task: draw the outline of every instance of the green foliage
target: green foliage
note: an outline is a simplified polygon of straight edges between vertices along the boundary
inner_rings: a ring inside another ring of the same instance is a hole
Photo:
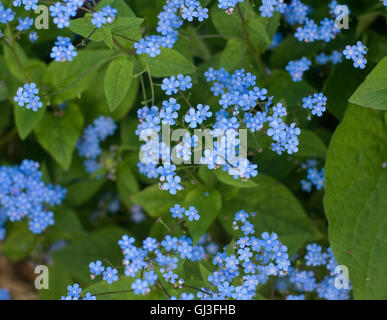
[[[43,148],[52,155],[55,160],[66,169],[70,168],[73,152],[75,148],[76,142],[81,134],[84,120],[80,109],[76,104],[72,103],[67,106],[66,110],[61,114],[46,113],[42,120],[35,129],[36,136],[38,141]]]
[[[192,191],[187,194],[184,200],[184,206],[187,210],[190,206],[194,206],[198,211],[200,218],[198,221],[187,221],[188,230],[190,231],[192,238],[195,244],[199,240],[202,235],[208,228],[217,217],[220,212],[222,205],[222,199],[220,194],[217,190],[213,190],[209,192],[197,189]]]
[[[355,92],[350,99],[349,98],[350,103],[356,104],[360,106],[380,110],[387,110],[387,57],[384,57],[374,69],[367,77],[366,79]]]
[[[131,199],[133,202],[143,207],[150,216],[156,218],[168,212],[170,208],[174,206],[174,204],[182,202],[185,196],[186,191],[179,191],[176,195],[172,195],[166,191],[161,191],[158,185],[154,185],[148,187],[137,193],[132,196]]]
[[[56,263],[66,266],[67,272],[78,281],[85,282],[90,282],[90,275],[88,266],[91,261],[95,261],[103,257],[112,264],[116,265],[120,263],[122,256],[119,248],[117,242],[122,236],[127,233],[126,230],[117,226],[109,226],[75,237],[69,245],[63,249],[54,253],[53,258]]]
[[[383,112],[350,105],[342,122],[334,134],[327,156],[326,169],[326,192],[324,200],[324,205],[329,222],[329,235],[332,248],[339,264],[346,265],[349,269],[349,276],[354,288],[355,299],[387,299],[387,293],[385,282],[385,263],[387,256],[384,249],[387,244],[386,230],[387,226],[387,199],[385,192],[387,185],[387,174],[385,166],[387,155],[387,129]]]
[[[150,74],[154,77],[165,77],[180,74],[189,74],[195,72],[195,67],[188,59],[178,52],[172,49],[164,48],[161,50],[161,54],[153,58],[146,55],[140,57],[141,65],[142,63],[143,68],[149,68]]]
[[[283,243],[286,243],[291,253],[295,253],[304,243],[316,240],[322,236],[313,225],[299,202],[287,188],[268,176],[262,174],[255,178],[256,187],[252,188],[240,189],[234,198],[225,200],[222,206],[222,214],[220,221],[226,230],[232,233],[232,223],[235,213],[243,208],[247,212],[254,212],[253,224],[258,235],[264,232],[276,232]]]
[[[132,81],[133,65],[129,59],[125,57],[121,57],[112,61],[107,69],[104,81],[105,94],[110,111],[114,111],[118,107],[125,97],[130,87]]]

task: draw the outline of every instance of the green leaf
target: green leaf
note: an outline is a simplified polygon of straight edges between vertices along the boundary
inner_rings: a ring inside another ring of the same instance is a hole
[[[184,191],[180,191],[175,195],[170,194],[168,191],[161,191],[158,185],[154,185],[149,187],[148,187],[137,193],[132,196],[131,199],[133,202],[143,207],[150,216],[155,218],[160,216],[168,212],[171,207],[178,203],[181,203],[184,199],[186,192]]]
[[[118,107],[125,97],[130,87],[132,81],[133,69],[133,65],[131,61],[126,57],[121,57],[112,61],[109,66],[106,72],[104,82],[104,89],[106,97],[110,111],[114,111]]]
[[[266,28],[262,20],[261,19],[263,18],[254,17],[250,17],[252,18],[247,19],[246,26],[246,31],[250,40],[255,48],[259,51],[257,52],[263,53],[269,47],[271,43],[271,39],[267,33]]]
[[[53,266],[49,266],[49,280],[48,278],[49,284],[49,288],[40,290],[39,291],[40,298],[44,300],[59,300],[61,296],[67,296],[67,289],[68,285],[72,284],[72,279],[69,274],[65,266],[64,266],[57,263]]]
[[[222,199],[219,192],[216,190],[206,191],[197,189],[190,192],[185,196],[184,206],[187,210],[190,206],[194,206],[198,211],[200,218],[198,221],[187,221],[187,225],[193,240],[195,244],[217,217],[220,211],[222,204]]]
[[[90,274],[88,266],[90,262],[101,259],[101,260],[106,259],[113,265],[118,265],[122,259],[122,254],[117,243],[122,236],[127,233],[126,230],[116,226],[109,226],[80,236],[75,238],[68,246],[61,250],[54,253],[53,258],[55,262],[65,266],[70,275],[74,277],[77,280],[87,282],[90,280]]]
[[[368,71],[364,70],[355,69],[351,63],[343,63],[334,66],[332,71],[325,82],[323,92],[328,99],[327,104],[327,108],[339,121],[343,118],[348,104],[348,100],[356,89],[361,83],[364,79]]]
[[[86,202],[98,192],[101,188],[105,182],[105,179],[102,178],[98,179],[86,179],[75,182],[66,187],[67,191],[66,198],[66,202],[72,206],[78,206]]]
[[[70,24],[69,29],[75,33],[80,35],[85,38],[89,38],[90,40],[97,41],[102,41],[103,39],[103,33],[102,35],[101,29],[96,28],[91,22],[91,16],[87,15],[86,16],[82,18],[74,19],[70,20]]]
[[[228,41],[226,46],[220,56],[220,64],[219,66],[224,68],[229,71],[232,71],[237,68],[237,67],[241,62],[241,58],[243,54],[242,49],[243,51],[243,47],[242,42],[240,39],[232,39]]]
[[[255,216],[249,220],[254,224],[257,235],[259,235],[264,232],[273,232],[277,233],[281,242],[288,246],[291,255],[304,245],[306,241],[313,241],[319,238],[320,234],[310,221],[304,210],[299,202],[289,190],[283,185],[271,178],[260,173],[254,180],[258,186],[254,188],[241,189],[235,199],[229,200],[224,202],[220,220],[223,225],[231,234],[236,234],[232,227],[232,223],[235,213],[243,209],[249,213],[255,212]]]
[[[19,107],[21,106],[14,105],[14,112],[15,124],[20,138],[23,140],[28,137],[28,136],[32,131],[40,122],[43,118],[46,110],[46,106],[44,102],[43,108],[38,109],[36,112],[29,110],[24,107]]]
[[[386,247],[387,243],[387,170],[385,166],[387,159],[387,129],[383,112],[359,107],[354,105],[349,105],[343,120],[333,135],[327,155],[325,176],[326,182],[324,204],[329,223],[329,234],[332,250],[339,264],[346,265],[349,269],[349,276],[354,289],[355,299],[387,299],[387,288],[385,278],[387,255]]]
[[[57,240],[66,239],[70,240],[75,237],[81,234],[82,230],[82,226],[78,216],[74,211],[67,207],[63,205],[55,207],[53,210],[54,212],[55,224],[49,230],[45,235],[46,238],[53,240],[53,239]]]
[[[242,34],[242,25],[241,20],[236,9],[233,14],[229,15],[223,10],[219,10],[216,4],[213,4],[211,11],[211,18],[212,22],[219,33],[227,37],[240,37]]]
[[[97,50],[86,49],[78,51],[77,57],[73,61],[61,62],[52,62],[44,75],[43,80],[45,84],[52,87],[54,92],[59,92],[53,96],[56,98],[55,103],[60,103],[66,100],[78,97],[84,91],[88,88],[89,84],[95,77],[99,68],[103,66],[103,64],[109,62],[114,52],[110,50]]]
[[[147,55],[140,56],[140,59],[144,68],[149,67],[150,72],[152,76],[157,77],[165,77],[174,75],[179,74],[189,74],[195,72],[195,66],[186,58],[181,54],[175,50],[166,48],[161,48],[161,54],[153,58]]]
[[[293,82],[290,76],[286,71],[282,70],[273,70],[270,76],[268,86],[268,90],[277,100],[282,102],[285,101],[288,115],[287,118],[292,121],[298,121],[299,124],[303,125],[307,125],[309,121],[307,120],[308,112],[301,107],[302,98],[310,95],[316,92],[314,88],[305,81],[297,82]]]
[[[305,157],[318,157],[322,158],[326,156],[327,148],[321,138],[312,131],[303,129],[301,132],[299,139],[300,143],[298,153],[297,151],[296,156]]]
[[[28,82],[39,82],[40,79],[46,68],[46,64],[40,60],[34,59],[28,59],[25,53],[20,45],[16,42],[14,42],[14,51],[5,45],[3,46],[4,58],[8,69],[13,76],[20,81],[24,83]]]
[[[113,40],[112,33],[109,27],[108,26],[104,26],[101,28],[102,36],[103,40],[106,45],[109,49],[113,49]]]
[[[210,287],[211,286],[209,280],[208,282],[208,277],[213,274],[203,265],[203,263],[199,263],[199,266],[200,272],[202,276],[204,283],[206,287]]]
[[[13,222],[7,233],[6,238],[1,248],[1,252],[5,255],[10,259],[16,262],[21,260],[27,257],[34,249],[36,245],[37,241],[37,236],[32,233],[28,226],[28,220],[23,220],[25,221]]]
[[[130,204],[130,196],[135,193],[139,191],[139,187],[138,183],[129,166],[126,162],[122,162],[118,165],[117,172],[117,188],[121,199],[125,204],[129,206]]]
[[[218,169],[214,171],[217,178],[222,182],[229,185],[241,188],[251,188],[256,186],[256,185],[252,180],[242,181],[240,178],[236,179],[221,168]]]
[[[356,104],[360,106],[380,110],[387,110],[387,57],[383,58],[367,77],[366,79],[355,92],[349,100],[350,103]]]
[[[70,103],[64,111],[64,113],[59,115],[47,112],[42,120],[35,129],[37,139],[40,144],[64,169],[68,169],[71,164],[73,152],[77,141],[82,131],[84,119],[79,107],[75,103]]]

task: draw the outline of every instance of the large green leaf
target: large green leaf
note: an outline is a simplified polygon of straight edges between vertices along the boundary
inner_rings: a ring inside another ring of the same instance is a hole
[[[139,191],[139,186],[137,181],[129,166],[127,162],[122,162],[118,165],[117,172],[117,188],[121,199],[125,204],[129,206],[130,204],[130,196],[135,193]]]
[[[114,265],[118,265],[122,259],[122,254],[117,243],[120,238],[126,233],[126,230],[116,226],[109,226],[80,236],[76,238],[65,248],[54,253],[53,256],[54,261],[66,267],[67,271],[77,280],[87,282],[90,280],[90,274],[88,266],[90,262],[105,259]]]
[[[365,70],[354,69],[352,63],[343,63],[334,66],[333,69],[325,82],[324,87],[323,94],[328,98],[327,105],[327,110],[331,113],[339,120],[343,118],[348,104],[348,100],[356,89],[361,83],[364,79],[365,75],[367,74]]]
[[[104,81],[104,85],[105,93],[108,104],[110,111],[114,111],[118,107],[125,97],[130,87],[132,81],[133,69],[133,65],[131,61],[125,57],[121,57],[112,61],[107,69]]]
[[[32,233],[28,226],[28,220],[18,222],[14,222],[7,232],[6,238],[1,248],[1,253],[5,254],[8,258],[14,261],[19,261],[27,257],[34,249],[36,245],[38,239],[37,235]]]
[[[383,112],[349,105],[343,121],[334,133],[328,152],[326,164],[326,191],[324,201],[324,206],[329,222],[329,233],[332,250],[339,264],[346,265],[349,269],[349,276],[353,286],[355,298],[362,299],[387,299],[387,284],[385,274],[387,263],[387,212],[387,172],[385,166],[387,159],[387,129]]]
[[[66,187],[67,191],[66,198],[66,202],[73,206],[78,206],[86,202],[98,192],[102,187],[107,179],[101,178],[95,179],[89,178],[91,179],[81,179],[70,184]]]
[[[176,195],[172,195],[167,191],[161,191],[158,185],[154,185],[144,189],[136,194],[132,195],[131,200],[135,203],[143,207],[146,211],[151,217],[158,217],[168,212],[170,208],[176,204],[181,203],[184,199],[186,191],[178,191]]]
[[[172,49],[165,48],[161,49],[161,54],[153,58],[146,54],[139,56],[144,68],[149,67],[150,72],[152,76],[157,77],[165,77],[180,74],[189,74],[195,72],[195,66],[186,58],[180,53]]]
[[[241,58],[243,54],[243,48],[242,41],[239,39],[232,39],[227,42],[227,44],[225,48],[222,52],[220,56],[220,67],[224,68],[228,71],[232,71],[237,68],[236,67],[240,65],[241,61],[242,61]]]
[[[94,79],[99,68],[114,58],[114,52],[110,50],[97,50],[85,49],[79,51],[77,56],[73,61],[61,62],[52,62],[44,75],[43,80],[45,84],[51,86],[55,98],[54,103],[60,103],[66,100],[77,97],[88,88],[89,83]]]
[[[281,241],[288,246],[290,252],[294,253],[307,241],[315,241],[320,235],[309,219],[301,205],[291,192],[287,188],[270,177],[260,174],[254,179],[257,185],[255,188],[241,189],[236,197],[224,203],[220,220],[225,228],[232,234],[236,234],[232,227],[232,223],[235,213],[243,209],[250,213],[254,212],[255,216],[251,220],[254,225],[258,237],[263,232],[274,232],[278,234]]]
[[[387,110],[387,57],[383,58],[367,77],[366,79],[355,92],[349,100],[351,103],[370,108],[380,110]]]
[[[15,124],[20,138],[23,140],[27,137],[43,118],[46,110],[46,105],[44,104],[42,108],[35,112],[31,110],[26,109],[25,107],[21,107],[17,105],[14,105],[14,112]]]
[[[222,182],[229,185],[241,188],[248,188],[255,187],[256,185],[251,179],[244,181],[243,182],[240,178],[236,179],[221,168],[215,170],[215,174],[218,179]]]
[[[300,142],[299,147],[299,151],[295,154],[296,156],[307,157],[318,157],[322,158],[326,156],[327,148],[321,138],[312,131],[303,129],[305,130],[302,130],[299,139]]]
[[[81,133],[83,126],[83,116],[78,106],[71,102],[65,109],[63,114],[59,115],[47,112],[42,120],[35,129],[36,136],[40,144],[63,168],[67,169],[70,167],[73,153],[77,140]]]
[[[217,190],[205,191],[197,189],[188,193],[184,201],[184,206],[187,210],[190,206],[194,206],[198,211],[200,218],[198,221],[187,221],[187,225],[193,240],[196,243],[216,218],[220,212],[222,201],[220,194]]]

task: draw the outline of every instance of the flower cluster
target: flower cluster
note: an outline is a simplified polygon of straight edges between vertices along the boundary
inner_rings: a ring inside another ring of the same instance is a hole
[[[78,56],[77,55],[75,48],[71,42],[70,38],[66,37],[64,38],[60,36],[56,40],[55,45],[52,49],[50,56],[53,59],[58,62],[72,61],[74,57]]]
[[[353,66],[356,68],[364,69],[365,68],[367,63],[367,59],[365,57],[366,52],[367,54],[367,49],[365,45],[360,41],[358,41],[356,45],[351,46],[349,45],[348,44],[343,52],[343,54],[347,60],[353,60]]]
[[[96,297],[88,293],[83,297],[81,299],[81,295],[82,289],[79,285],[79,284],[76,283],[71,286],[70,284],[67,288],[68,291],[67,296],[63,296],[62,295],[61,300],[80,300],[78,299],[87,300],[96,300]]]
[[[304,257],[304,262],[300,261],[297,262],[297,268],[290,266],[288,275],[283,279],[276,282],[276,288],[287,295],[286,300],[304,300],[306,295],[309,295],[316,291],[318,298],[329,300],[347,300],[350,298],[351,288],[348,278],[338,270],[338,265],[330,247],[326,252],[323,251],[321,246],[315,243],[307,245],[306,249],[306,253]],[[335,284],[336,277],[341,274],[342,278],[342,288],[338,288]],[[298,294],[289,294],[289,292],[295,292]],[[321,278],[320,282],[317,281]],[[328,276],[326,274],[328,270]]]
[[[329,55],[328,55],[325,53],[321,53],[316,56],[316,63],[320,65],[325,65],[329,63],[330,62],[333,64],[338,64],[342,62],[343,58],[343,57],[342,53],[336,50],[335,50]]]
[[[329,42],[334,39],[335,39],[336,35],[341,31],[337,28],[334,19],[324,18],[318,26],[313,20],[309,19],[306,20],[303,26],[298,27],[296,31],[295,36],[299,41],[304,42],[311,42],[319,40]]]
[[[239,3],[243,2],[245,0],[218,0],[218,8],[221,9],[227,10],[233,8]]]
[[[290,263],[287,251],[287,247],[280,242],[276,234],[264,232],[260,238],[255,237],[254,227],[248,220],[250,216],[246,211],[242,210],[235,214],[233,225],[234,230],[241,229],[243,236],[219,253],[217,244],[210,242],[206,245],[207,250],[213,255],[212,262],[214,271],[209,273],[207,280],[210,286],[206,287],[195,288],[185,283],[181,266],[185,261],[202,261],[208,257],[204,246],[208,237],[204,234],[197,245],[193,245],[192,239],[185,236],[177,237],[166,235],[160,243],[153,237],[147,237],[139,247],[135,245],[135,238],[124,235],[118,243],[123,253],[124,276],[133,278],[130,289],[137,295],[146,295],[161,285],[167,293],[169,289],[174,291],[183,290],[180,299],[195,299],[208,300],[231,299],[246,300],[255,298],[257,285],[266,283],[270,277],[284,278],[287,274],[290,267]],[[108,283],[113,283],[121,277],[118,273],[118,269],[103,266],[102,261],[98,260],[89,264],[91,279],[101,276]],[[77,283],[68,287],[68,295],[61,298],[68,300],[80,299],[82,290]],[[95,297],[89,292],[84,296],[90,298]],[[170,299],[177,299],[177,296],[169,296]],[[194,288],[198,292],[188,292]],[[180,211],[181,207],[175,206]]]
[[[299,60],[289,61],[289,62],[285,69],[288,71],[292,78],[293,82],[298,82],[302,81],[303,75],[305,71],[309,70],[312,64],[312,62],[308,59],[305,57],[303,57]]]
[[[101,28],[104,24],[109,23],[113,23],[117,13],[117,9],[110,7],[112,6],[107,5],[100,10],[102,11],[95,12],[93,13],[91,23],[97,28]]]
[[[49,8],[51,17],[53,17],[53,23],[60,29],[66,28],[70,26],[70,19],[75,17],[79,8],[79,7],[83,6],[84,2],[84,0],[68,0],[64,3],[57,1],[53,6],[52,4]]]
[[[110,136],[113,135],[118,126],[115,123],[110,117],[101,116],[95,119],[93,123],[86,127],[82,136],[78,141],[76,146],[79,154],[81,157],[85,157],[84,165],[88,173],[92,173],[98,170],[100,166],[96,159],[100,155],[102,151],[100,147],[100,143],[105,140]]]
[[[287,5],[286,10],[285,8],[284,16],[286,20],[290,25],[301,24],[305,23],[307,19],[308,15],[311,11],[311,9],[309,6],[305,5],[299,0],[292,0],[290,4]]]
[[[29,11],[30,10],[36,10],[37,8],[38,0],[14,0],[13,2],[13,6],[18,7],[22,6],[23,5],[25,10]]]
[[[30,83],[26,83],[23,87],[19,87],[14,98],[14,100],[18,105],[18,106],[22,107],[26,106],[27,109],[33,109],[31,110],[36,111],[39,109],[43,107],[43,103],[41,101],[39,95],[38,97],[39,91],[39,90],[34,82]]]
[[[310,110],[312,115],[317,115],[315,116],[321,117],[323,113],[326,109],[327,98],[321,93],[316,93],[312,96],[313,95],[303,98],[302,102],[303,102],[302,108],[303,107],[304,109],[308,109]]]
[[[183,24],[183,20],[192,21],[195,19],[202,21],[208,18],[208,9],[202,7],[199,1],[195,0],[174,0],[172,1],[168,1],[158,16],[158,25],[156,30],[161,35],[155,35],[147,36],[134,44],[137,54],[147,54],[151,57],[155,57],[161,53],[160,48],[172,48],[178,38],[178,30]]]
[[[52,211],[49,211],[48,206],[53,206],[61,204],[66,194],[66,190],[59,186],[47,185],[41,180],[42,174],[39,170],[39,163],[29,160],[23,160],[22,164],[18,166],[4,166],[0,167],[0,206],[6,210],[7,219],[11,221],[18,221],[24,218],[29,218],[29,227],[32,232],[38,234],[42,232],[48,227],[54,224],[54,215]]]
[[[316,160],[310,159],[303,164],[302,167],[307,170],[307,174],[306,179],[303,179],[300,181],[302,190],[306,192],[311,192],[314,185],[317,190],[320,190],[324,188],[325,181],[324,176],[324,168],[323,168],[319,171],[317,168],[318,163]]]
[[[176,204],[174,207],[170,208],[170,212],[172,213],[172,217],[174,218],[178,218],[182,219],[184,214],[188,219],[190,221],[196,220],[194,221],[196,221],[200,219],[200,215],[199,215],[197,210],[194,206],[190,206],[189,209],[184,209],[186,208],[179,206],[181,205]]]
[[[259,7],[262,17],[272,17],[274,12],[278,12],[283,13],[285,12],[287,6],[284,2],[284,0],[262,0],[262,5]]]

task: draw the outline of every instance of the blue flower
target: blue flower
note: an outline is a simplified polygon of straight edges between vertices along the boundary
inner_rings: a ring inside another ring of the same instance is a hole
[[[185,212],[185,208],[181,207],[180,205],[176,204],[174,207],[170,208],[170,212],[172,213],[172,217],[175,218],[183,218],[183,213]]]
[[[161,88],[167,95],[171,95],[174,94],[178,92],[179,85],[179,81],[173,76],[169,78],[164,78],[163,81]]]
[[[73,298],[79,298],[82,290],[82,288],[80,288],[79,284],[75,283],[72,287],[70,284],[67,288],[68,292],[68,296],[72,297]]]
[[[94,275],[100,275],[105,269],[105,268],[100,260],[95,261],[97,262],[91,262],[89,265],[90,273]]]
[[[175,195],[178,190],[182,190],[182,186],[179,183],[181,182],[181,178],[178,176],[172,176],[170,175],[166,177],[166,181],[163,185],[162,188],[165,190],[169,191],[169,193]]]
[[[106,269],[107,270],[103,272],[103,280],[108,282],[110,284],[117,281],[118,279],[117,273],[118,273],[117,269],[111,267],[107,267]]]
[[[194,206],[190,206],[185,212],[185,214],[188,218],[189,221],[194,221],[192,220],[198,221],[200,219],[200,215],[199,215],[197,210]]]

